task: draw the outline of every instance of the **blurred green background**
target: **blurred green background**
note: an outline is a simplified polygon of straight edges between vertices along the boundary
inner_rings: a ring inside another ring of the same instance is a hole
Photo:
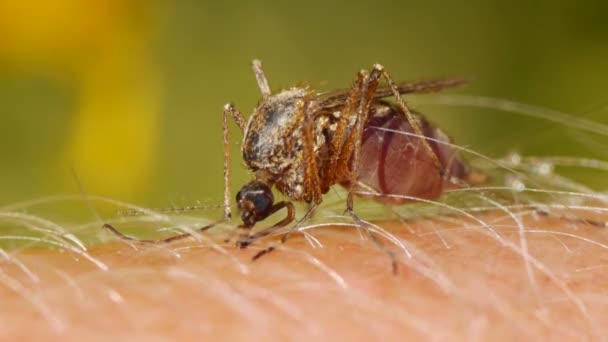
[[[588,1],[305,1],[297,2],[275,1],[239,2],[106,0],[0,1],[0,205],[59,193],[78,194],[73,168],[87,193],[111,197],[150,207],[191,204],[197,201],[220,204],[222,193],[221,117],[223,104],[232,101],[248,115],[260,97],[249,63],[253,57],[262,59],[273,90],[304,82],[322,90],[349,87],[358,70],[381,62],[396,79],[413,80],[437,77],[465,77],[475,79],[468,87],[448,92],[454,94],[492,96],[565,112],[575,116],[608,125],[608,1]],[[607,159],[607,137],[536,119],[495,110],[435,104],[429,96],[410,97],[410,102],[462,144],[495,158],[514,150],[525,155],[564,155]],[[238,131],[233,129],[234,190],[250,177],[240,162]],[[591,184],[602,190],[608,183],[601,174]]]

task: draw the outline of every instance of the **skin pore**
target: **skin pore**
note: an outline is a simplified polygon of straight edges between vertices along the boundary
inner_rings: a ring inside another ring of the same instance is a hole
[[[539,215],[529,211],[499,210],[473,216],[448,216],[375,223],[397,240],[398,245],[385,240],[387,247],[398,253],[399,274],[392,274],[388,256],[353,227],[327,226],[306,230],[324,247],[313,248],[300,233],[279,249],[255,262],[250,261],[251,256],[274,241],[272,237],[243,250],[222,242],[222,237],[205,236],[169,245],[132,245],[119,241],[91,246],[85,255],[63,250],[35,249],[14,250],[0,258],[0,340],[35,339],[91,340],[109,336],[125,339],[176,340],[308,340],[312,338],[362,340],[378,339],[475,340],[601,339],[608,335],[608,232],[603,228],[564,217],[566,213]],[[585,210],[586,218],[594,213]]]

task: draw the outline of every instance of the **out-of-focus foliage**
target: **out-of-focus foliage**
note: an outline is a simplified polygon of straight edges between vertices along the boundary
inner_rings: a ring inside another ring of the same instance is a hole
[[[557,1],[396,1],[212,2],[183,0],[162,2],[128,0],[118,1],[0,1],[0,205],[55,193],[78,193],[73,169],[87,192],[140,203],[146,206],[185,205],[199,199],[219,204],[222,191],[221,111],[224,104],[232,100],[245,114],[251,111],[259,96],[249,62],[254,57],[262,59],[273,90],[304,82],[322,90],[349,86],[358,70],[382,62],[395,78],[404,80],[448,76],[474,78],[472,85],[449,93],[498,97],[558,110],[578,117],[608,124],[608,26],[606,1],[561,2]],[[501,157],[511,150],[530,155],[572,155],[608,159],[606,137],[514,114],[485,109],[429,104],[427,98],[411,97],[411,103],[451,134],[459,143],[494,157]],[[241,138],[233,124],[234,188],[247,179],[238,151]]]

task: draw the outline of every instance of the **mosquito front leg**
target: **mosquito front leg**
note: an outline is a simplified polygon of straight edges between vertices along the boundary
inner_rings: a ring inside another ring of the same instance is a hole
[[[149,239],[140,239],[124,234],[111,225],[106,223],[102,227],[110,232],[122,240],[140,243],[151,244],[160,244],[169,243],[180,240],[190,237],[194,235],[193,233],[187,233],[179,234],[162,239],[155,240]],[[201,233],[206,231],[214,227],[218,222],[216,222],[200,228],[195,231],[195,233]]]
[[[229,103],[224,106],[223,121],[223,131],[224,163],[223,167],[224,177],[224,219],[228,221],[231,217],[231,210],[230,203],[231,199],[230,184],[230,150],[229,127],[229,115],[234,121],[243,133],[245,129],[245,121],[242,115],[235,106]]]
[[[231,198],[230,187],[230,146],[228,122],[230,115],[243,132],[245,128],[245,122],[240,112],[231,104],[224,105],[223,124],[224,166],[224,220],[227,220],[231,218],[230,198]],[[126,235],[122,233],[111,225],[106,223],[102,227],[123,240],[144,243],[168,243],[189,237],[193,234],[186,233],[173,236],[168,238],[157,240],[140,239]],[[199,233],[209,229],[215,225],[215,223],[198,229]]]

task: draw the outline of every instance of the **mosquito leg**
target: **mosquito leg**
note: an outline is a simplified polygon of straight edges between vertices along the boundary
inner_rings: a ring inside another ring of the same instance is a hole
[[[365,232],[376,245],[389,256],[391,260],[393,273],[397,274],[397,260],[393,251],[386,247],[386,245],[373,234],[369,228],[354,212],[354,204],[353,197],[358,177],[359,160],[361,148],[364,126],[367,121],[370,109],[378,84],[378,79],[384,70],[376,64],[372,69],[368,76],[361,72],[359,74],[364,76],[359,97],[359,102],[356,114],[356,124],[352,142],[352,160],[349,185],[349,189],[346,206],[346,211],[351,217],[358,228]]]
[[[409,124],[411,125],[415,133],[422,139],[422,143],[427,150],[437,169],[442,175],[444,171],[441,162],[427,140],[423,138],[425,136],[422,131],[420,121],[410,110],[402,96],[398,87],[392,78],[382,65],[375,64],[372,70],[378,70],[387,82],[398,104],[403,111]]]
[[[553,217],[564,220],[571,223],[578,224],[583,224],[599,228],[608,228],[608,222],[573,216],[575,217],[560,215],[555,215],[544,209],[540,208],[533,208],[534,214],[544,217]]]
[[[366,223],[365,223],[351,210],[347,210],[347,212],[351,217],[355,223],[357,227],[363,231],[372,241],[380,250],[387,254],[391,261],[392,269],[393,274],[397,275],[398,271],[398,267],[397,258],[394,251],[387,247],[369,228]]]
[[[306,166],[304,178],[306,187],[310,192],[310,199],[317,205],[322,202],[322,197],[321,182],[319,176],[319,169],[314,150],[315,139],[314,134],[315,125],[314,118],[314,113],[308,112],[307,110],[303,127],[303,141],[304,161]],[[308,212],[314,212],[310,208]]]
[[[224,106],[223,121],[223,142],[224,162],[223,166],[224,178],[224,219],[228,221],[231,217],[231,210],[230,203],[231,199],[230,184],[230,144],[228,119],[230,115],[242,132],[245,130],[245,121],[242,115],[235,106],[229,103]]]
[[[228,120],[229,116],[233,118],[233,119],[241,130],[244,131],[245,127],[245,121],[242,115],[234,105],[230,104],[226,104],[224,107],[223,120],[223,134],[224,156],[224,220],[231,219],[230,197],[231,199],[230,184],[230,146]],[[193,234],[187,233],[178,235],[164,239],[158,240],[139,239],[129,236],[123,234],[119,231],[109,224],[104,224],[103,228],[108,230],[118,237],[124,240],[145,243],[167,243],[186,238],[191,236]],[[197,232],[202,232],[207,230],[216,224],[214,224],[200,228]]]
[[[330,157],[325,168],[325,176],[322,180],[322,189],[327,189],[337,181],[335,180],[341,177],[340,170],[349,168],[347,160],[350,153],[348,141],[354,125],[356,125],[356,121],[351,119],[356,115],[361,96],[362,86],[367,76],[366,71],[360,71],[345,101],[345,105],[341,112],[334,132],[329,151]]]
[[[349,184],[349,190],[347,198],[347,210],[353,212],[353,195],[357,182],[358,177],[359,161],[364,127],[367,120],[374,94],[378,85],[378,79],[382,71],[382,70],[375,65],[369,75],[365,77],[362,86],[361,95],[356,115],[356,123],[355,130],[353,134],[352,149],[352,160]]]
[[[115,228],[111,225],[106,223],[101,227],[109,231],[122,240],[140,243],[153,244],[158,244],[169,243],[187,238],[192,236],[206,231],[210,229],[220,222],[216,222],[200,228],[192,233],[187,233],[179,234],[162,239],[153,240],[151,239],[140,239],[126,235],[121,232]]]
[[[248,236],[245,236],[237,241],[236,245],[240,248],[246,248],[251,244],[262,238],[267,236],[277,231],[291,223],[295,217],[295,208],[291,202],[287,202],[283,201],[275,204],[271,210],[271,215],[277,211],[283,208],[287,208],[287,214],[285,218],[279,222],[270,227]]]

